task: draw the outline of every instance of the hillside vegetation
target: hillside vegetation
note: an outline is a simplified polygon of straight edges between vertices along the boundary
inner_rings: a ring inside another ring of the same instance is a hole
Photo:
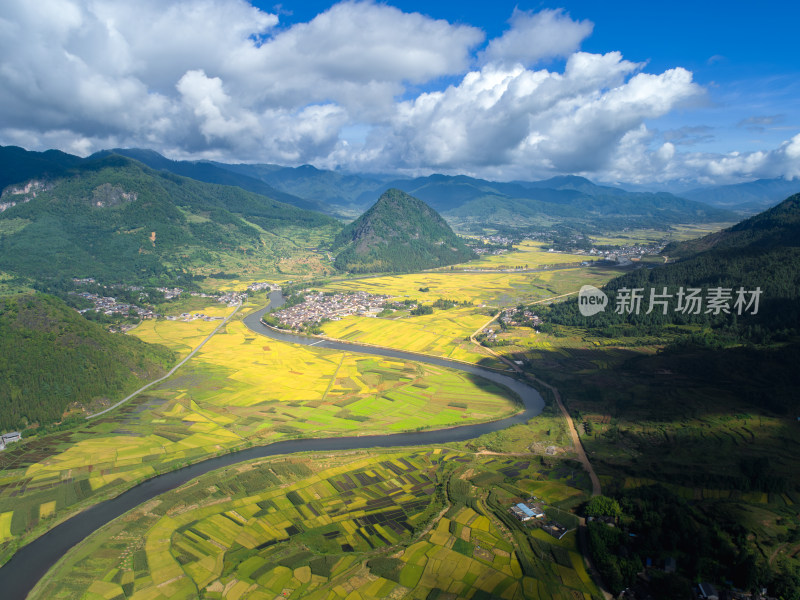
[[[0,430],[22,429],[36,423],[43,425],[58,421],[69,407],[80,408],[100,399],[117,399],[163,373],[174,358],[174,353],[159,345],[147,344],[133,337],[111,334],[99,325],[87,320],[56,298],[42,294],[0,299]]]
[[[260,258],[265,250],[264,235],[287,228],[310,230],[339,228],[335,220],[322,214],[297,208],[238,188],[203,183],[166,172],[156,172],[131,159],[112,155],[97,160],[85,162],[54,181],[40,183],[39,189],[11,195],[7,192],[3,198],[17,203],[0,214],[0,270],[41,280],[69,277],[93,277],[107,281],[163,283],[190,280],[193,271],[230,256]]]

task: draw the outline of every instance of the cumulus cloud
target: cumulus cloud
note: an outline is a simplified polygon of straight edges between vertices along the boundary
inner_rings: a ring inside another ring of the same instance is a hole
[[[225,149],[231,158],[314,160],[320,151],[331,148],[332,128],[339,129],[349,121],[382,119],[392,112],[395,98],[409,85],[463,72],[472,59],[471,50],[484,39],[478,28],[452,24],[370,2],[343,2],[307,22],[278,30],[278,17],[259,10],[243,0],[142,0],[138,2],[80,0],[6,1],[0,7],[0,128],[6,139],[19,138],[24,130],[36,137],[55,131],[89,140],[180,148],[197,153]],[[269,149],[282,148],[275,156],[267,155]],[[257,155],[248,157],[246,153],[261,148]]]
[[[516,8],[510,21],[511,27],[501,37],[491,40],[484,53],[484,61],[508,65],[516,63],[531,65],[545,59],[568,56],[579,48],[582,41],[591,34],[594,25],[589,21],[573,21],[562,9],[552,10],[546,9],[537,13],[522,11]]]
[[[408,166],[418,163],[436,169],[471,169],[508,164],[519,170],[528,169],[574,172],[596,171],[604,167],[627,133],[640,127],[646,119],[660,116],[701,93],[690,73],[682,69],[673,69],[659,75],[636,73],[642,66],[623,60],[618,52],[602,55],[576,53],[570,57],[563,74],[546,70],[529,70],[519,65],[509,68],[491,64],[466,75],[460,83],[440,92],[427,93],[399,105],[390,127],[373,141],[379,144],[389,137],[387,161]]]
[[[701,128],[678,128],[663,133],[648,128],[650,122],[700,100],[704,93],[690,72],[678,66],[659,73],[646,73],[646,64],[627,61],[619,52],[583,53],[579,46],[593,30],[592,22],[572,19],[564,10],[514,11],[503,35],[487,41],[479,28],[439,20],[368,0],[339,2],[306,23],[282,25],[278,16],[260,10],[244,0],[42,0],[6,0],[0,4],[0,141],[35,149],[54,147],[80,154],[115,146],[150,147],[174,157],[344,167],[374,171],[463,172],[506,179],[579,172],[602,180],[659,181],[700,173],[702,177],[723,179],[759,173],[796,174],[800,141],[795,137],[774,150],[743,154],[715,155],[683,151],[712,134]],[[779,117],[754,117],[739,124],[743,127],[766,127]],[[542,66],[554,58],[564,58],[563,67]]]

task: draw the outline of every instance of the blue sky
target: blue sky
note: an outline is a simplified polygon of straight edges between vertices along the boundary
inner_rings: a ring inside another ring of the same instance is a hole
[[[74,0],[52,0],[47,4],[8,0],[0,8],[0,142],[38,150],[53,147],[80,154],[115,146],[152,148],[174,158],[208,158],[225,161],[266,162],[405,174],[462,173],[496,179],[537,179],[565,173],[580,174],[602,182],[677,187],[744,181],[761,177],[800,177],[800,72],[795,31],[800,9],[789,3],[709,2],[413,2],[249,2],[245,0],[141,0],[137,2]]]

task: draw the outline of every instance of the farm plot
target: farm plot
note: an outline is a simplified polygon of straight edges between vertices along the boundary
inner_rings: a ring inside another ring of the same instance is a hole
[[[561,264],[580,264],[581,262],[593,260],[597,258],[586,254],[571,254],[559,252],[549,252],[549,248],[537,242],[524,241],[514,247],[514,251],[497,255],[483,255],[479,259],[455,266],[459,268],[504,269],[526,268],[532,269]]]
[[[115,596],[142,598],[194,598],[203,593],[225,592],[225,597],[238,597],[246,590],[249,598],[304,597],[325,586],[340,587],[339,576],[357,565],[357,556],[388,548],[409,537],[414,528],[429,517],[438,472],[447,455],[421,452],[352,457],[325,456],[308,459],[269,459],[232,467],[171,493],[98,532],[63,564],[53,580],[40,587],[33,597],[48,598]],[[376,595],[390,592],[398,584],[370,578]]]
[[[470,273],[446,271],[375,277],[334,282],[327,285],[327,289],[336,290],[363,291],[375,294],[386,294],[398,300],[409,298],[432,302],[438,298],[444,298],[462,302],[492,304],[490,305],[513,304],[525,297],[536,299],[552,295],[549,291],[536,284],[536,274],[514,273]],[[429,292],[419,292],[420,288],[427,288]]]
[[[510,306],[546,299],[554,296],[577,291],[584,284],[600,286],[620,273],[611,268],[592,265],[586,267],[563,269],[552,267],[548,270],[529,273],[520,272],[486,273],[454,271],[427,272],[412,274],[373,277],[332,282],[326,285],[328,290],[362,291],[375,294],[386,294],[397,300],[414,299],[428,304],[440,298],[495,307]],[[420,288],[428,288],[428,292],[419,292]]]
[[[220,324],[218,320],[206,320],[192,317],[169,320],[163,319],[142,321],[131,333],[146,342],[150,343],[161,344],[177,352],[183,357],[194,348]],[[188,314],[192,315],[201,313],[209,317],[219,318],[227,316],[233,309],[219,303],[206,303],[196,306],[191,312],[177,312],[176,314]]]

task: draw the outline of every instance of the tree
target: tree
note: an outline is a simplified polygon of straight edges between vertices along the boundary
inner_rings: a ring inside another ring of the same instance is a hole
[[[586,516],[596,517],[609,516],[617,519],[622,516],[622,510],[617,500],[603,495],[599,495],[591,498],[586,507]]]

